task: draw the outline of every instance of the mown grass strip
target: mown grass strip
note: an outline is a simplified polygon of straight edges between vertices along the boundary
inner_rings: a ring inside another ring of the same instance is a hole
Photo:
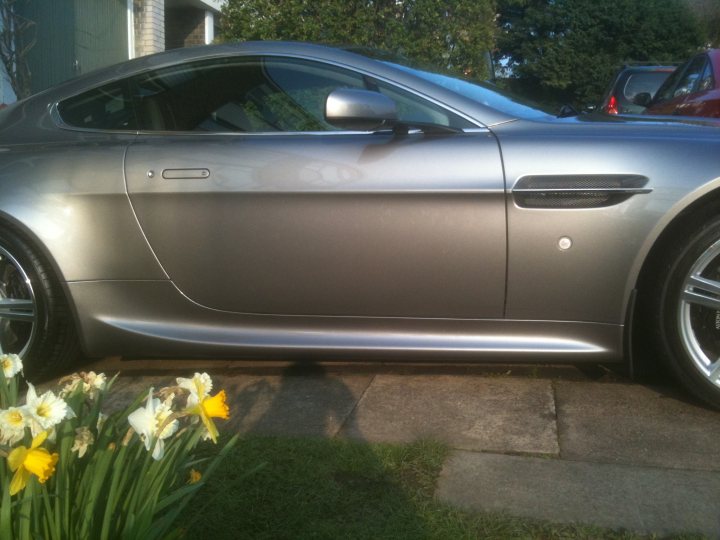
[[[438,476],[449,451],[445,445],[430,441],[421,441],[407,445],[371,444],[350,441],[309,438],[250,437],[240,440],[180,519],[179,525],[186,538],[238,539],[454,539],[583,539],[632,540],[650,537],[587,526],[553,524],[503,515],[468,513],[438,502],[433,497]],[[265,465],[248,477],[245,473],[261,464]],[[677,538],[700,538],[699,536],[685,535]],[[208,506],[202,501],[213,501]]]

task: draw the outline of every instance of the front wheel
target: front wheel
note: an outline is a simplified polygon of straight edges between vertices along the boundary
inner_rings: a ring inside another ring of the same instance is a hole
[[[0,345],[3,353],[15,353],[22,357],[26,377],[34,378],[40,375],[58,372],[78,357],[79,349],[72,319],[62,290],[47,264],[36,250],[20,236],[9,230],[2,230],[0,234]]]
[[[716,408],[720,408],[720,219],[716,218],[696,228],[692,234],[677,237],[666,255],[658,277],[660,292],[653,307],[656,318],[657,339],[666,362],[682,383],[697,397]]]

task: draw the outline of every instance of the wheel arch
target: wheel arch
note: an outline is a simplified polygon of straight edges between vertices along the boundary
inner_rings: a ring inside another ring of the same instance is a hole
[[[21,238],[36,250],[44,262],[48,265],[61,289],[64,300],[72,316],[74,327],[79,336],[81,328],[76,306],[75,302],[64,277],[59,264],[46,245],[34,231],[12,215],[4,211],[0,210],[0,228],[7,228],[13,233]],[[84,355],[84,339],[78,339]]]
[[[673,206],[656,225],[646,239],[638,255],[629,278],[625,296],[625,318],[626,324],[624,344],[626,358],[632,358],[632,349],[635,336],[640,329],[639,318],[643,316],[644,285],[652,282],[657,270],[657,266],[662,260],[664,251],[671,242],[676,241],[683,232],[714,214],[720,214],[720,176],[687,195]]]

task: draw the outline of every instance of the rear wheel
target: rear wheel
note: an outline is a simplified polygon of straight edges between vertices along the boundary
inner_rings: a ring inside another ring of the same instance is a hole
[[[0,232],[0,346],[4,353],[15,353],[22,357],[26,376],[32,378],[45,374],[55,373],[64,368],[78,356],[79,350],[73,322],[60,286],[50,270],[49,266],[27,241],[12,231],[4,230]]]
[[[692,393],[707,403],[720,409],[720,218],[714,218],[688,235],[678,238],[666,255],[663,269],[658,276],[660,292],[654,306],[658,342],[662,353],[673,372]]]

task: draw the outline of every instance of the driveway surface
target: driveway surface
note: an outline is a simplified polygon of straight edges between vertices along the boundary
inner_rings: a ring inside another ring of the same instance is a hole
[[[579,522],[662,535],[689,532],[720,539],[720,414],[697,403],[670,384],[648,385],[635,384],[599,367],[589,375],[571,367],[481,366],[455,365],[322,364],[302,365],[273,362],[131,360],[106,359],[83,368],[108,373],[122,372],[113,392],[117,399],[130,398],[151,385],[158,387],[199,370],[212,374],[218,388],[226,388],[233,412],[229,428],[245,433],[339,437],[368,441],[407,442],[426,436],[447,442],[454,450],[442,473],[436,494],[440,499],[470,510],[495,511],[561,522]]]

